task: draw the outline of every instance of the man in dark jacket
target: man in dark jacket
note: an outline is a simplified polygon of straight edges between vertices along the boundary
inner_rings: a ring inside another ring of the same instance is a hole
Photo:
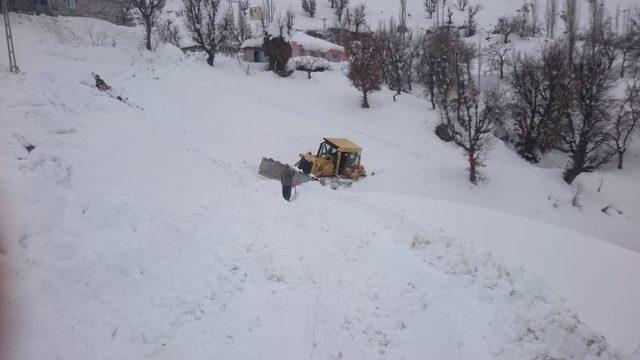
[[[284,199],[290,202],[291,192],[292,187],[294,184],[294,180],[296,172],[291,166],[287,165],[287,166],[283,171],[281,175],[282,193]]]
[[[108,91],[112,88],[109,86],[108,86],[104,80],[100,78],[101,77],[97,74],[94,74],[94,78],[96,82],[96,88],[97,88],[102,91]]]

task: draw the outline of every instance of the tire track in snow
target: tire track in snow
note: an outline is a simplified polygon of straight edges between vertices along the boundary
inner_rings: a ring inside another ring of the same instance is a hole
[[[260,101],[285,112],[297,114],[305,118],[318,121],[322,123],[326,123],[349,132],[363,136],[369,139],[387,146],[393,148],[400,150],[417,158],[427,159],[431,157],[412,150],[406,147],[388,140],[354,129],[342,124],[339,124],[334,121],[319,116],[309,111],[305,111],[282,100],[264,94],[260,94],[256,92],[246,92],[229,85],[228,89],[237,94],[243,96],[248,96]]]

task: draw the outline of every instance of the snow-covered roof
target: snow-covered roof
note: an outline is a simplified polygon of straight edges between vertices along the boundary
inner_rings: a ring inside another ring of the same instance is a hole
[[[344,51],[344,47],[316,37],[311,36],[301,31],[295,31],[290,37],[290,42],[294,42],[298,44],[303,46],[305,49],[309,50],[326,52],[331,50],[335,50]]]
[[[292,43],[295,43],[302,46],[306,50],[326,52],[332,50],[344,51],[344,47],[316,37],[307,34],[301,31],[294,31],[291,35],[285,36],[286,40]],[[241,48],[261,47],[263,42],[263,37],[258,37],[256,38],[248,39],[243,42]]]
[[[245,40],[242,44],[241,47],[242,48],[261,47],[263,42],[263,37],[259,37],[257,38],[253,38]]]

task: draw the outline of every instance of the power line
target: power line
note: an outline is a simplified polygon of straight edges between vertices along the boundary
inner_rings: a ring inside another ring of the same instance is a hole
[[[14,48],[12,32],[11,28],[9,15],[8,11],[7,0],[2,0],[2,9],[4,21],[8,53],[9,59],[10,71],[17,74],[19,71],[15,57],[15,48]]]

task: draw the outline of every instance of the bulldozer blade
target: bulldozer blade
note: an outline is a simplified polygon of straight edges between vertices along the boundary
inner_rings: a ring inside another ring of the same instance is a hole
[[[287,165],[275,160],[268,158],[262,158],[262,160],[259,169],[259,173],[263,176],[267,178],[280,181],[282,172],[284,171]],[[294,178],[293,185],[297,186],[307,182],[314,181],[315,179],[296,170],[296,174]]]

